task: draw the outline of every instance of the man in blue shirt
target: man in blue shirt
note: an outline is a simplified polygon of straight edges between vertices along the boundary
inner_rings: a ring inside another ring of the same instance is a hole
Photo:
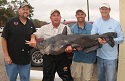
[[[97,50],[97,58],[98,74],[98,81],[116,81],[116,72],[117,66],[118,50],[118,44],[122,42],[123,42],[124,38],[121,26],[117,21],[110,17],[110,14],[109,14],[111,10],[109,4],[105,3],[103,3],[100,7],[99,9],[101,14],[101,17],[96,20],[93,24],[93,25],[92,29],[91,34],[95,34],[97,33],[102,34],[108,32],[116,32],[117,34],[117,38],[114,38],[115,44],[115,46],[113,48],[108,45],[104,39],[99,39],[100,44],[103,44],[102,47]]]
[[[92,75],[93,69],[93,65],[96,60],[96,55],[95,51],[89,53],[85,53],[85,52],[80,49],[82,48],[77,48],[77,50],[73,51],[74,55],[73,57],[73,61],[71,66],[71,70],[72,76],[74,79],[74,81],[90,81]],[[71,29],[72,33],[75,34],[90,34],[92,28],[92,24],[88,22],[85,21],[86,14],[84,10],[80,9],[79,8],[76,12],[76,15],[75,15],[77,19],[77,23],[72,26]]]

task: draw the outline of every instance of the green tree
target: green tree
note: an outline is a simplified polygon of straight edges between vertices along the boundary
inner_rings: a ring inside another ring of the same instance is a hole
[[[39,19],[32,19],[33,24],[34,22],[35,27],[39,28],[40,27],[44,25],[49,24],[47,22],[38,20]]]
[[[36,27],[40,27],[40,21],[38,19],[34,19],[32,20],[35,26]]]
[[[7,4],[7,0],[0,0],[0,6],[5,5],[3,4]]]
[[[15,16],[15,14],[16,16],[18,12],[17,12],[19,7],[21,3],[25,2],[29,3],[28,2],[28,0],[25,0],[22,2],[19,0],[11,0],[11,2],[7,2],[7,0],[0,0],[0,27],[4,25],[2,24],[5,24],[7,20]],[[31,6],[33,8],[30,9],[30,13],[29,18],[32,19],[32,17],[34,14],[33,15],[34,10],[32,9],[35,9]],[[37,22],[36,19],[35,22]]]
[[[11,15],[8,15],[8,12],[10,14],[10,10],[9,12],[10,9],[9,9],[7,0],[0,0],[0,27],[3,25],[12,14]]]

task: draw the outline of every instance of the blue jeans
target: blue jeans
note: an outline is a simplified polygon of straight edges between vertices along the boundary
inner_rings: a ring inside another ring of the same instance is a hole
[[[98,75],[98,81],[116,81],[116,75],[117,63],[117,59],[111,60],[103,59],[99,57],[97,57],[97,61]]]
[[[30,70],[31,64],[23,65],[18,65],[13,63],[11,64],[7,64],[5,63],[6,70],[8,77],[9,81],[16,81],[17,79],[18,73],[20,77],[20,81],[30,81]]]

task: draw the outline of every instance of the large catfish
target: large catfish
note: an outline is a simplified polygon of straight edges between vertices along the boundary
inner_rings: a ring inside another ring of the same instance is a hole
[[[82,35],[78,34],[71,34],[67,35],[67,28],[65,27],[62,33],[62,34],[57,35],[50,38],[46,39],[42,41],[37,44],[38,49],[40,50],[42,54],[47,54],[58,55],[64,52],[65,52],[65,48],[69,45],[71,45],[73,49],[74,48],[81,47],[84,52],[89,53],[87,52],[91,52],[93,51],[100,47],[100,45],[98,41],[98,38],[102,38],[106,39],[107,43],[112,47],[113,47],[115,43],[113,39],[114,38],[118,37],[117,36],[117,33],[113,32],[108,32],[101,35],[94,35],[80,34]]]

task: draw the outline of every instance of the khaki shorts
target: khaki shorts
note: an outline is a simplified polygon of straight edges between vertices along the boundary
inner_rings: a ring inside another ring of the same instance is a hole
[[[75,81],[89,81],[91,79],[93,71],[93,68],[94,64],[83,63],[81,62],[82,63],[78,62],[74,62],[73,60],[71,67],[71,71],[72,77],[73,77]]]

